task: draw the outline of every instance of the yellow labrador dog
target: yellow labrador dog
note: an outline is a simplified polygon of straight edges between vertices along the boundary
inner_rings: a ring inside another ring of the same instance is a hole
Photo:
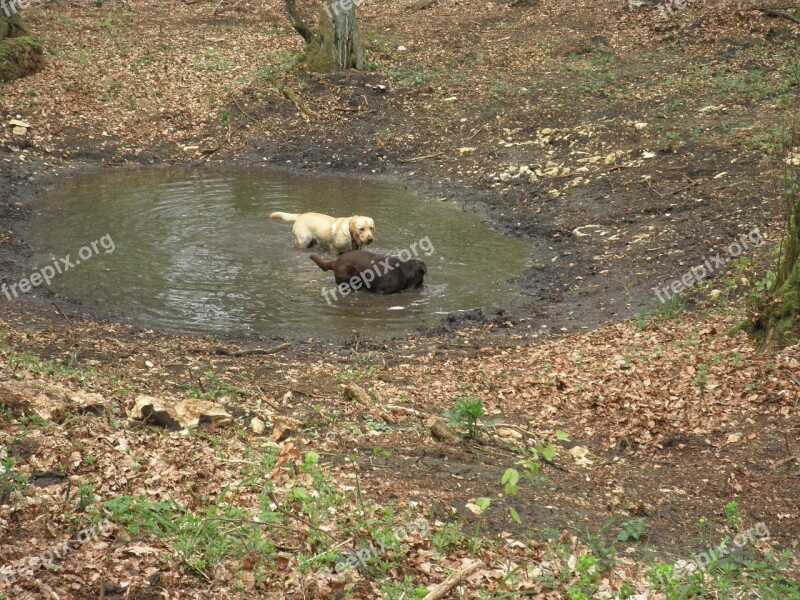
[[[269,215],[270,219],[294,223],[293,232],[296,241],[295,248],[302,249],[309,248],[318,244],[334,255],[338,255],[350,250],[357,250],[372,243],[374,238],[375,226],[372,218],[361,216],[335,218],[324,214],[310,212],[299,214],[293,214],[281,212],[274,212]]]

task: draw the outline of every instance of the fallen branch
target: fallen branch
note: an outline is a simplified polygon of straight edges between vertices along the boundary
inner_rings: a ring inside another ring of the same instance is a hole
[[[404,163],[410,163],[415,162],[426,159],[431,158],[437,157],[444,154],[444,152],[439,152],[431,154],[428,155],[420,156],[409,159],[400,160],[397,162]]]
[[[332,109],[336,111],[347,112],[357,112],[355,113],[362,112],[377,112],[373,109],[364,109],[360,107],[353,108],[351,107],[342,107],[336,106]]]
[[[359,403],[366,407],[371,413],[380,417],[385,423],[393,425],[397,423],[396,419],[380,406],[377,406],[376,402],[369,396],[369,394],[356,384],[351,383],[346,386],[344,392],[345,398]]]
[[[800,466],[800,457],[793,456],[789,456],[785,458],[778,461],[773,465],[773,469],[777,469],[782,466],[791,462],[795,462]]]
[[[56,302],[52,302],[53,305],[58,313],[62,315],[65,319],[68,325],[72,330],[73,326],[73,325],[70,319],[55,303]]]
[[[795,23],[800,24],[800,18],[796,17],[790,13],[786,11],[772,8],[758,8],[754,9],[760,12],[766,16],[785,19]]]
[[[505,423],[497,423],[492,426],[496,429],[501,428],[505,428],[510,429],[516,431],[522,435],[533,438],[536,436],[532,432],[519,426],[511,424]]]
[[[276,84],[277,88],[285,98],[291,101],[301,112],[306,120],[309,120],[310,118],[315,116],[300,100],[292,90],[283,84]]]
[[[234,357],[239,357],[255,355],[268,355],[273,354],[292,346],[291,342],[284,342],[272,348],[264,349],[260,348],[240,350],[218,346],[206,349],[191,348],[187,351],[194,353],[204,353],[229,356]]]
[[[438,585],[425,596],[423,600],[437,600],[442,598],[446,595],[464,579],[470,575],[483,565],[481,561],[476,561],[463,568],[450,576],[443,582]]]
[[[255,118],[245,111],[239,103],[235,96],[233,98],[235,103],[237,107],[243,115],[252,121],[252,122],[259,123],[259,121]]]
[[[689,185],[678,189],[671,192],[672,195],[676,195],[683,192],[698,186],[700,185],[700,182],[695,182]]]
[[[401,412],[409,415],[414,416],[421,418],[426,417],[430,415],[412,408],[394,405],[386,405],[386,409],[390,411]]]

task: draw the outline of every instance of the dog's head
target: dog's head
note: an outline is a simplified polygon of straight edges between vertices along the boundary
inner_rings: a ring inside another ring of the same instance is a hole
[[[427,275],[427,267],[425,263],[419,260],[413,259],[400,264],[407,283],[406,288],[410,287],[417,288],[422,286],[425,275]]]
[[[374,239],[375,226],[372,218],[360,216],[352,216],[349,221],[349,229],[352,239],[359,247],[371,244]]]

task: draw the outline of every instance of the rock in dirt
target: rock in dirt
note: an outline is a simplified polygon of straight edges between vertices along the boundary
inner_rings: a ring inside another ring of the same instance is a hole
[[[255,434],[260,435],[264,433],[265,429],[265,424],[263,420],[257,417],[252,417],[250,424],[251,429]]]
[[[460,441],[460,437],[448,424],[443,418],[436,416],[431,416],[426,423],[426,425],[433,437],[441,441],[447,441],[452,443],[456,443]]]
[[[351,383],[346,386],[344,391],[344,395],[346,399],[358,402],[365,406],[370,406],[374,404],[374,402],[366,391],[363,390],[360,386]]]
[[[68,413],[98,413],[105,409],[108,403],[100,394],[81,391],[74,391],[59,384],[50,383],[42,380],[13,381],[0,382],[0,406],[10,409],[13,414],[24,416],[37,415],[41,418],[56,422],[61,421]]]
[[[133,406],[128,413],[129,418],[133,420],[144,421],[151,424],[175,430],[189,428],[194,428],[202,424],[211,424],[218,425],[230,422],[232,417],[229,413],[219,406],[211,402],[199,400],[186,400],[175,403],[170,401],[150,396],[141,395],[136,398]]]

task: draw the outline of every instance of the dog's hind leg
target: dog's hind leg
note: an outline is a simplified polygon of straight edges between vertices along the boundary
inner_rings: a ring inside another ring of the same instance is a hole
[[[307,249],[312,247],[317,244],[317,240],[311,231],[309,231],[306,227],[300,226],[296,223],[293,229],[293,233],[295,238],[295,249]]]
[[[296,249],[302,250],[312,248],[318,246],[318,242],[315,238],[311,237],[310,239],[298,240],[297,238],[294,247]]]

